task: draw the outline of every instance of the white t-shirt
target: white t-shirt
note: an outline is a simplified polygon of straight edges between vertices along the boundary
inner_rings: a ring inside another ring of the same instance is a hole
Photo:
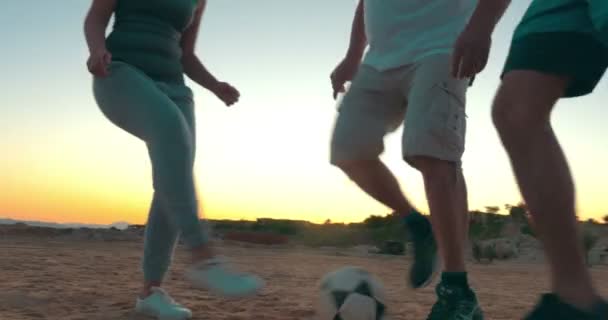
[[[450,54],[456,40],[468,22],[477,5],[477,0],[363,0],[365,27],[369,48],[364,58],[363,63],[381,71],[396,68],[413,63],[429,55],[445,53]]]

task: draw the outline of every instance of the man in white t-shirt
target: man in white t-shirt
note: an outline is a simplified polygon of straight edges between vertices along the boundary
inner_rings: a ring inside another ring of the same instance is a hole
[[[343,91],[346,82],[352,82],[341,103],[331,143],[331,163],[344,171],[358,186],[375,199],[394,210],[396,216],[403,217],[414,245],[414,261],[409,278],[412,287],[420,288],[430,283],[438,265],[437,250],[441,253],[444,271],[437,287],[438,302],[433,307],[428,319],[445,320],[482,320],[483,316],[475,294],[468,284],[464,258],[464,249],[468,231],[468,210],[466,186],[461,167],[461,158],[464,152],[466,124],[465,103],[467,89],[472,79],[452,75],[452,56],[455,44],[476,8],[477,0],[361,0],[358,5],[352,28],[350,47],[346,56],[331,75],[334,96]],[[402,159],[422,173],[432,220],[432,227],[428,218],[418,212],[404,196],[396,179],[379,158],[384,149],[383,138],[403,124]],[[497,0],[478,0],[484,2]]]

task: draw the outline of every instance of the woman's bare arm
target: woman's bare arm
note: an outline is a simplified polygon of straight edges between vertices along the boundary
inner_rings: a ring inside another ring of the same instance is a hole
[[[93,0],[90,8],[85,19],[84,26],[85,37],[90,51],[92,53],[106,50],[105,39],[105,34],[108,23],[115,9],[117,0]]]
[[[206,0],[200,0],[199,6],[196,10],[193,21],[186,31],[183,33],[181,42],[183,54],[182,61],[184,72],[189,78],[203,87],[214,92],[219,82],[206,68],[195,53],[195,47],[199,29],[204,11],[206,6]]]

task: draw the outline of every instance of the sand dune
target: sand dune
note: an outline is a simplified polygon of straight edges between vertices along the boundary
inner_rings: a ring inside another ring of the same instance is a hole
[[[0,269],[3,275],[0,284],[0,320],[54,319],[63,320],[125,319],[146,320],[132,313],[135,295],[139,289],[141,242],[74,241],[12,237],[4,237],[0,242]],[[181,276],[187,262],[187,254],[179,248],[166,287],[178,301],[193,309],[196,319],[227,320],[252,319],[261,320],[314,319],[314,309],[317,281],[327,272],[344,265],[359,265],[380,276],[387,288],[392,319],[424,319],[434,300],[433,287],[414,292],[406,288],[405,276],[409,261],[403,257],[334,255],[326,251],[308,249],[270,248],[247,246],[224,245],[220,249],[222,253],[232,258],[239,268],[261,274],[268,282],[267,288],[256,298],[234,301],[221,300],[202,291],[191,290]],[[547,288],[545,269],[541,264],[499,263],[489,265],[472,265],[471,276],[488,319],[503,320],[519,319],[535,302],[538,294]],[[595,280],[602,288],[604,295],[608,296],[608,267],[593,268]]]

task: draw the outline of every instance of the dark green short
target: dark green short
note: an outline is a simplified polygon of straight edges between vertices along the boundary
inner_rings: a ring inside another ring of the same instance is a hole
[[[591,93],[601,79],[608,65],[608,47],[604,46],[597,38],[590,34],[571,32],[549,32],[547,33],[534,33],[524,36],[513,41],[502,75],[503,76],[511,71],[520,70],[529,70],[562,76],[567,76],[572,80],[563,97],[574,97],[581,96]]]

